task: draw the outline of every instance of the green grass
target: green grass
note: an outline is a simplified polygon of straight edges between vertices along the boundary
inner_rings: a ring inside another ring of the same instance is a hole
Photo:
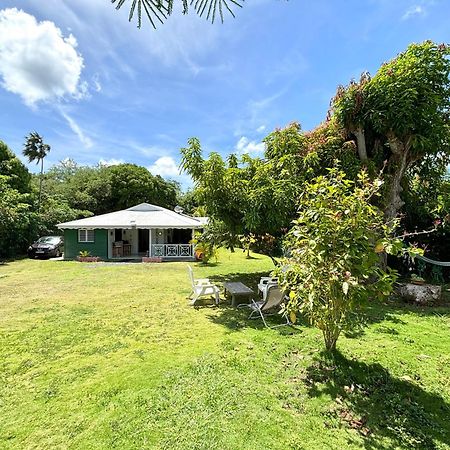
[[[371,306],[367,316],[368,327],[362,332],[342,337],[338,343],[339,353],[332,360],[322,353],[323,343],[318,331],[302,323],[296,328],[264,329],[258,321],[247,321],[245,311],[233,309],[228,305],[192,308],[185,299],[190,289],[184,263],[110,265],[69,262],[21,260],[0,266],[0,448],[11,449],[284,449],[450,449],[450,315],[448,307],[419,308],[394,303]],[[260,275],[272,269],[271,259],[261,256],[247,260],[241,252],[233,254],[222,252],[217,265],[194,267],[196,277],[209,277],[220,283],[228,279],[239,279],[254,287]]]

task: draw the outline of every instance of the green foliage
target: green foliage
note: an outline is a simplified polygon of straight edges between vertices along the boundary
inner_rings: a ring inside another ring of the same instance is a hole
[[[383,134],[393,133],[399,140],[410,139],[414,155],[421,155],[431,152],[435,153],[443,150],[443,146],[448,147],[449,122],[447,113],[450,106],[450,47],[443,44],[438,45],[430,41],[426,41],[421,44],[413,44],[405,51],[388,63],[384,64],[370,82],[366,86],[367,103],[366,116],[376,131]]]
[[[196,257],[203,263],[208,263],[213,257],[217,264],[218,259],[218,247],[214,239],[210,233],[206,232],[201,233],[197,231],[194,238],[191,242],[195,245],[194,249]]]
[[[26,140],[23,151],[23,155],[27,158],[29,162],[36,162],[36,164],[41,163],[51,150],[50,146],[44,142],[43,137],[36,132],[31,132],[26,138]]]
[[[450,163],[450,124],[448,114],[450,106],[450,48],[444,44],[439,45],[427,40],[420,44],[412,44],[402,53],[392,60],[382,65],[374,77],[364,74],[359,82],[352,81],[347,87],[340,86],[332,102],[333,119],[346,130],[350,138],[355,140],[360,159],[374,169],[373,174],[383,170],[386,183],[383,202],[387,220],[395,218],[404,204],[405,194],[401,197],[402,192],[408,179],[412,179],[410,172],[417,173],[417,167],[432,169],[421,171],[427,182],[433,180],[433,172]]]
[[[146,202],[167,207],[171,209],[177,205],[177,194],[179,187],[176,183],[163,180],[160,176],[153,176],[146,168],[132,164],[119,164],[121,165],[111,166],[104,169],[110,181],[110,191],[111,195],[110,204],[116,210],[127,208],[143,202]]]
[[[30,174],[26,168],[8,147],[4,143],[0,141],[0,258],[12,257],[19,253],[25,252],[31,240],[35,238],[37,233],[39,221],[39,217],[33,210],[32,205],[34,200],[31,191]]]
[[[287,227],[294,216],[296,197],[299,187],[295,180],[291,178],[291,172],[284,169],[288,166],[287,159],[281,163],[250,157],[246,154],[239,159],[234,155],[230,156],[226,163],[218,153],[211,153],[208,159],[203,159],[200,143],[195,137],[188,141],[188,147],[181,149],[182,157],[181,168],[193,178],[195,185],[195,195],[198,202],[205,205],[207,215],[217,222],[223,223],[230,236],[229,242],[233,247],[238,235],[248,235],[252,233],[258,235],[268,233],[279,235],[282,228]],[[280,154],[284,151],[281,144],[276,144]],[[287,129],[285,133],[291,133],[291,129]],[[273,140],[279,139],[277,135]]]
[[[315,177],[326,174],[328,168],[334,167],[336,159],[349,179],[355,179],[363,166],[372,179],[382,175],[384,183],[380,190],[380,195],[371,199],[372,204],[379,206],[386,221],[394,222],[405,203],[405,215],[401,222],[402,229],[429,228],[433,220],[442,219],[450,214],[444,177],[450,158],[450,137],[448,115],[450,96],[449,74],[450,70],[449,47],[427,41],[421,44],[414,44],[391,61],[383,65],[373,78],[365,72],[358,82],[353,81],[347,86],[339,88],[332,102],[331,114],[326,121],[310,132],[302,132],[300,125],[295,122],[282,129],[276,129],[263,140],[266,146],[264,158],[238,157],[233,154],[224,160],[218,153],[212,153],[208,159],[203,159],[200,142],[195,138],[188,140],[188,147],[181,150],[183,158],[181,166],[194,180],[196,201],[205,206],[207,215],[224,224],[231,237],[270,234],[279,239],[286,228],[290,228],[304,185]]]
[[[366,172],[360,172],[357,184],[346,178],[344,172],[337,169],[329,169],[329,176],[321,176],[306,184],[300,199],[299,216],[289,234],[286,241],[290,256],[282,268],[277,269],[277,274],[290,292],[290,300],[287,306],[287,314],[295,314],[298,310],[322,331],[327,349],[334,350],[338,338],[341,332],[349,327],[355,317],[354,312],[368,300],[385,297],[390,293],[395,274],[390,271],[384,271],[380,264],[380,253],[384,251],[395,255],[403,248],[400,240],[392,238],[393,225],[386,225],[379,210],[371,204],[372,197],[376,195],[381,185],[381,181],[371,182]]]
[[[8,177],[7,181],[9,186],[23,194],[31,192],[31,176],[27,168],[23,164],[8,147],[4,142],[0,141],[0,175],[6,176]]]
[[[44,194],[42,209],[46,217],[46,227],[50,228],[57,223],[95,214],[101,214],[130,207],[143,202],[147,202],[172,209],[177,203],[179,188],[177,183],[165,180],[158,176],[153,176],[146,168],[131,164],[123,164],[116,166],[81,166],[71,160],[65,160],[50,168],[45,175],[46,192]]]
[[[37,214],[32,209],[30,195],[21,193],[17,190],[10,187],[9,181],[9,177],[0,174],[0,259],[11,257],[25,252],[30,242],[36,236],[38,220]]]
[[[81,250],[83,251],[79,251],[79,255],[78,256],[83,258],[86,257],[90,257],[91,255],[91,253],[87,250]]]

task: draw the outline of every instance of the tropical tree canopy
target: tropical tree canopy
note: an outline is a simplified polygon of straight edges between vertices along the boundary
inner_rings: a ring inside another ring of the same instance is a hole
[[[31,189],[30,180],[31,182],[31,176],[28,170],[20,160],[13,153],[4,142],[0,141],[0,175],[5,176],[8,184],[11,188],[15,189],[21,193],[29,193]]]
[[[50,151],[50,146],[47,144],[45,144],[43,138],[36,132],[31,132],[26,138],[26,140],[23,151],[23,155],[27,158],[29,162],[36,162],[36,164],[40,164]]]
[[[228,231],[231,235],[231,241],[239,235],[263,235],[267,233],[279,234],[283,228],[288,227],[295,214],[295,193],[298,189],[297,178],[292,177],[292,170],[283,170],[283,163],[276,159],[251,158],[248,154],[238,158],[235,154],[230,155],[226,162],[218,153],[212,152],[207,160],[203,158],[200,143],[197,138],[193,138],[188,141],[188,147],[181,149],[182,157],[181,168],[194,179],[196,197],[200,203],[205,205],[207,215],[225,224]],[[284,131],[280,131],[280,135],[291,133],[291,127]],[[272,144],[268,143],[267,155],[271,153]]]
[[[358,153],[362,163],[371,165],[378,170],[385,168],[386,188],[384,198],[384,212],[387,219],[392,219],[397,216],[404,203],[401,197],[406,174],[413,164],[418,165],[426,157],[441,165],[450,162],[450,47],[444,44],[438,45],[428,40],[420,44],[412,44],[402,53],[381,67],[372,79],[366,72],[358,82],[353,81],[347,86],[340,86],[332,103],[332,113],[337,121],[356,142]]]

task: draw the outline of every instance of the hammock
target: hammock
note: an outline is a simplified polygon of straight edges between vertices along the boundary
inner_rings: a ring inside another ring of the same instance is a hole
[[[416,257],[421,260],[427,263],[439,266],[450,267],[450,262],[445,262],[433,260],[429,258],[422,256],[417,255]]]

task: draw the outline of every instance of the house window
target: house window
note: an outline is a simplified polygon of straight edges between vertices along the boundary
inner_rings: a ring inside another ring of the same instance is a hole
[[[83,229],[79,229],[78,232],[78,242],[94,242],[94,239],[95,235],[94,230]]]

